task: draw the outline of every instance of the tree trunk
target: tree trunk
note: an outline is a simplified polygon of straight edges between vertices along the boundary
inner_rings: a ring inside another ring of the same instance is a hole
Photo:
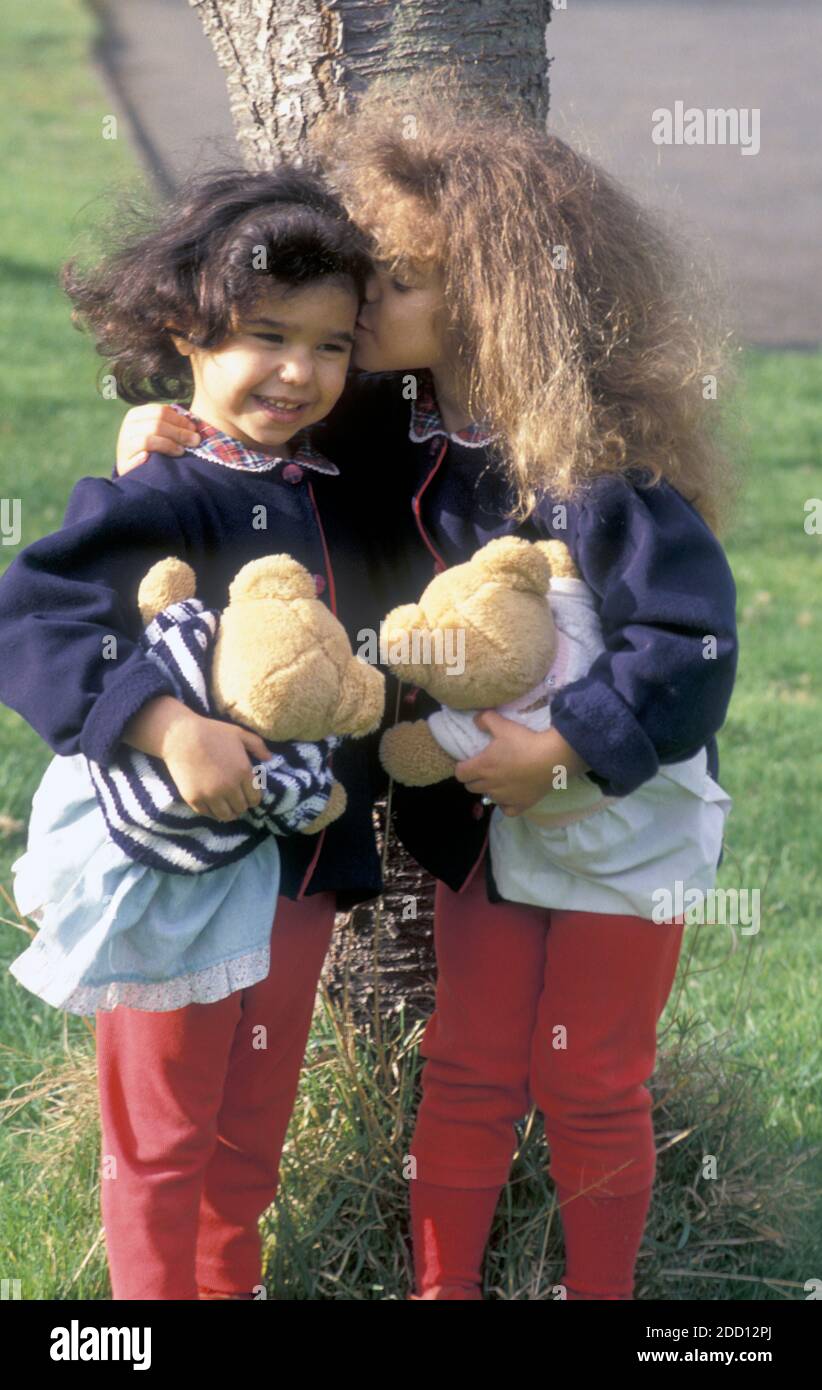
[[[328,108],[346,109],[349,97],[366,88],[375,75],[413,73],[455,55],[469,65],[466,75],[479,89],[506,92],[542,121],[547,118],[549,94],[546,36],[551,14],[551,0],[440,0],[434,5],[421,0],[188,0],[197,10],[225,73],[238,142],[249,169],[264,169],[284,160],[299,162],[302,146],[319,115]]]
[[[408,1022],[430,1015],[434,994],[435,966],[433,947],[433,915],[435,880],[407,853],[392,831],[384,877],[385,889],[381,898],[337,916],[337,926],[322,973],[330,998],[338,1005],[346,1005],[354,1021],[370,1033],[377,1030],[379,1018],[386,1019],[404,1010]],[[375,804],[374,820],[380,852],[384,847],[386,804],[384,800]]]
[[[345,110],[377,74],[403,74],[425,69],[455,57],[466,63],[465,78],[482,91],[505,94],[545,123],[549,104],[547,29],[551,16],[551,0],[381,0],[188,0],[197,9],[225,76],[239,145],[249,169],[265,169],[285,160],[299,164],[304,143],[319,116],[329,108]],[[356,1021],[369,1031],[404,1006],[407,1021],[429,1015],[434,990],[433,913],[434,880],[415,863],[392,834],[382,898],[341,915],[324,971],[324,980],[334,1001],[347,1002]],[[384,845],[386,802],[379,802],[374,811],[378,843]]]

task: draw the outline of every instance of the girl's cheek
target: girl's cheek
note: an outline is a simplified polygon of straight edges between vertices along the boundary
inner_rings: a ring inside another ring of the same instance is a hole
[[[327,398],[337,398],[342,392],[345,386],[349,360],[349,356],[341,355],[339,360],[325,365],[320,375],[322,394]]]
[[[390,357],[376,343],[372,337],[364,341],[355,352],[354,365],[370,371],[390,370],[393,364]]]
[[[259,381],[272,374],[275,370],[278,359],[274,353],[262,351],[257,353],[246,355],[242,364],[238,364],[238,370],[244,378],[252,380]]]

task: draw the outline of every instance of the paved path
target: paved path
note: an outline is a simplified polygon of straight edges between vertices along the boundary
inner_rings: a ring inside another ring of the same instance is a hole
[[[732,289],[740,332],[754,343],[808,347],[822,343],[822,165],[820,161],[822,5],[812,0],[636,0],[567,0],[566,8],[557,10],[548,31],[548,50],[553,57],[551,128],[582,145],[645,198],[678,217],[698,243],[703,236],[725,271]],[[97,0],[108,18],[100,58],[118,111],[129,120],[136,145],[163,188],[172,188],[182,171],[238,160],[223,78],[196,14],[184,0]],[[672,110],[679,99],[688,107],[760,109],[760,151],[744,156],[738,146],[656,146],[651,139],[652,112],[661,106]]]
[[[782,345],[822,343],[822,163],[820,159],[822,10],[819,0],[626,0],[567,0],[567,9],[556,12],[549,27],[548,49],[552,54],[551,127],[566,139],[582,138],[596,158],[654,204],[677,214],[692,232],[708,238],[733,287],[739,328],[752,341]],[[738,146],[657,146],[651,141],[652,112],[660,106],[672,110],[679,99],[689,108],[760,108],[760,152],[744,156]]]
[[[103,19],[103,37],[96,59],[117,111],[126,121],[141,158],[165,193],[172,189],[184,174],[221,164],[234,165],[241,161],[234,134],[224,77],[196,12],[185,0],[93,0]]]

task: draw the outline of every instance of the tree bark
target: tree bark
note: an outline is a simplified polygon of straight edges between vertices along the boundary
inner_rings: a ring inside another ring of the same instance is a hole
[[[467,63],[466,78],[482,90],[503,91],[543,121],[547,120],[549,93],[546,36],[551,14],[551,0],[404,0],[188,0],[199,12],[205,31],[224,70],[238,141],[249,169],[264,169],[284,160],[300,163],[302,147],[320,113],[329,108],[341,109],[378,74],[409,74],[456,55]]]
[[[188,0],[197,9],[224,72],[239,146],[249,169],[265,169],[284,161],[300,164],[304,144],[319,116],[327,109],[346,110],[377,74],[401,75],[425,69],[455,57],[464,60],[464,78],[483,92],[503,94],[545,123],[549,102],[547,27],[551,17],[551,0],[335,0]],[[346,1003],[358,1025],[377,1033],[380,1020],[404,1008],[407,1021],[429,1015],[434,992],[433,907],[435,881],[414,862],[392,834],[381,899],[340,915],[323,978],[334,1002]],[[386,802],[379,802],[373,812],[381,853],[384,845]]]
[[[339,1006],[344,1005],[357,1025],[371,1033],[378,1031],[379,1020],[394,1017],[403,1009],[408,1023],[430,1015],[434,997],[435,965],[433,946],[433,914],[435,882],[407,852],[392,831],[382,897],[337,917],[337,926],[324,967],[323,979],[331,999]],[[375,804],[374,817],[378,846],[383,852],[386,817],[386,800]]]

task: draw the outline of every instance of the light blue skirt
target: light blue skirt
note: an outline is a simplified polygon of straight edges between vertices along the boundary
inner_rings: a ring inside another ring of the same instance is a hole
[[[84,755],[53,758],[33,797],[26,852],[12,865],[14,896],[20,913],[40,924],[36,938],[8,968],[20,983],[51,1005],[81,1016],[121,1005],[153,1012],[219,1000],[268,976],[270,940],[280,882],[280,854],[273,834],[242,859],[217,869],[198,874],[168,873],[129,859],[110,837],[91,782]]]

